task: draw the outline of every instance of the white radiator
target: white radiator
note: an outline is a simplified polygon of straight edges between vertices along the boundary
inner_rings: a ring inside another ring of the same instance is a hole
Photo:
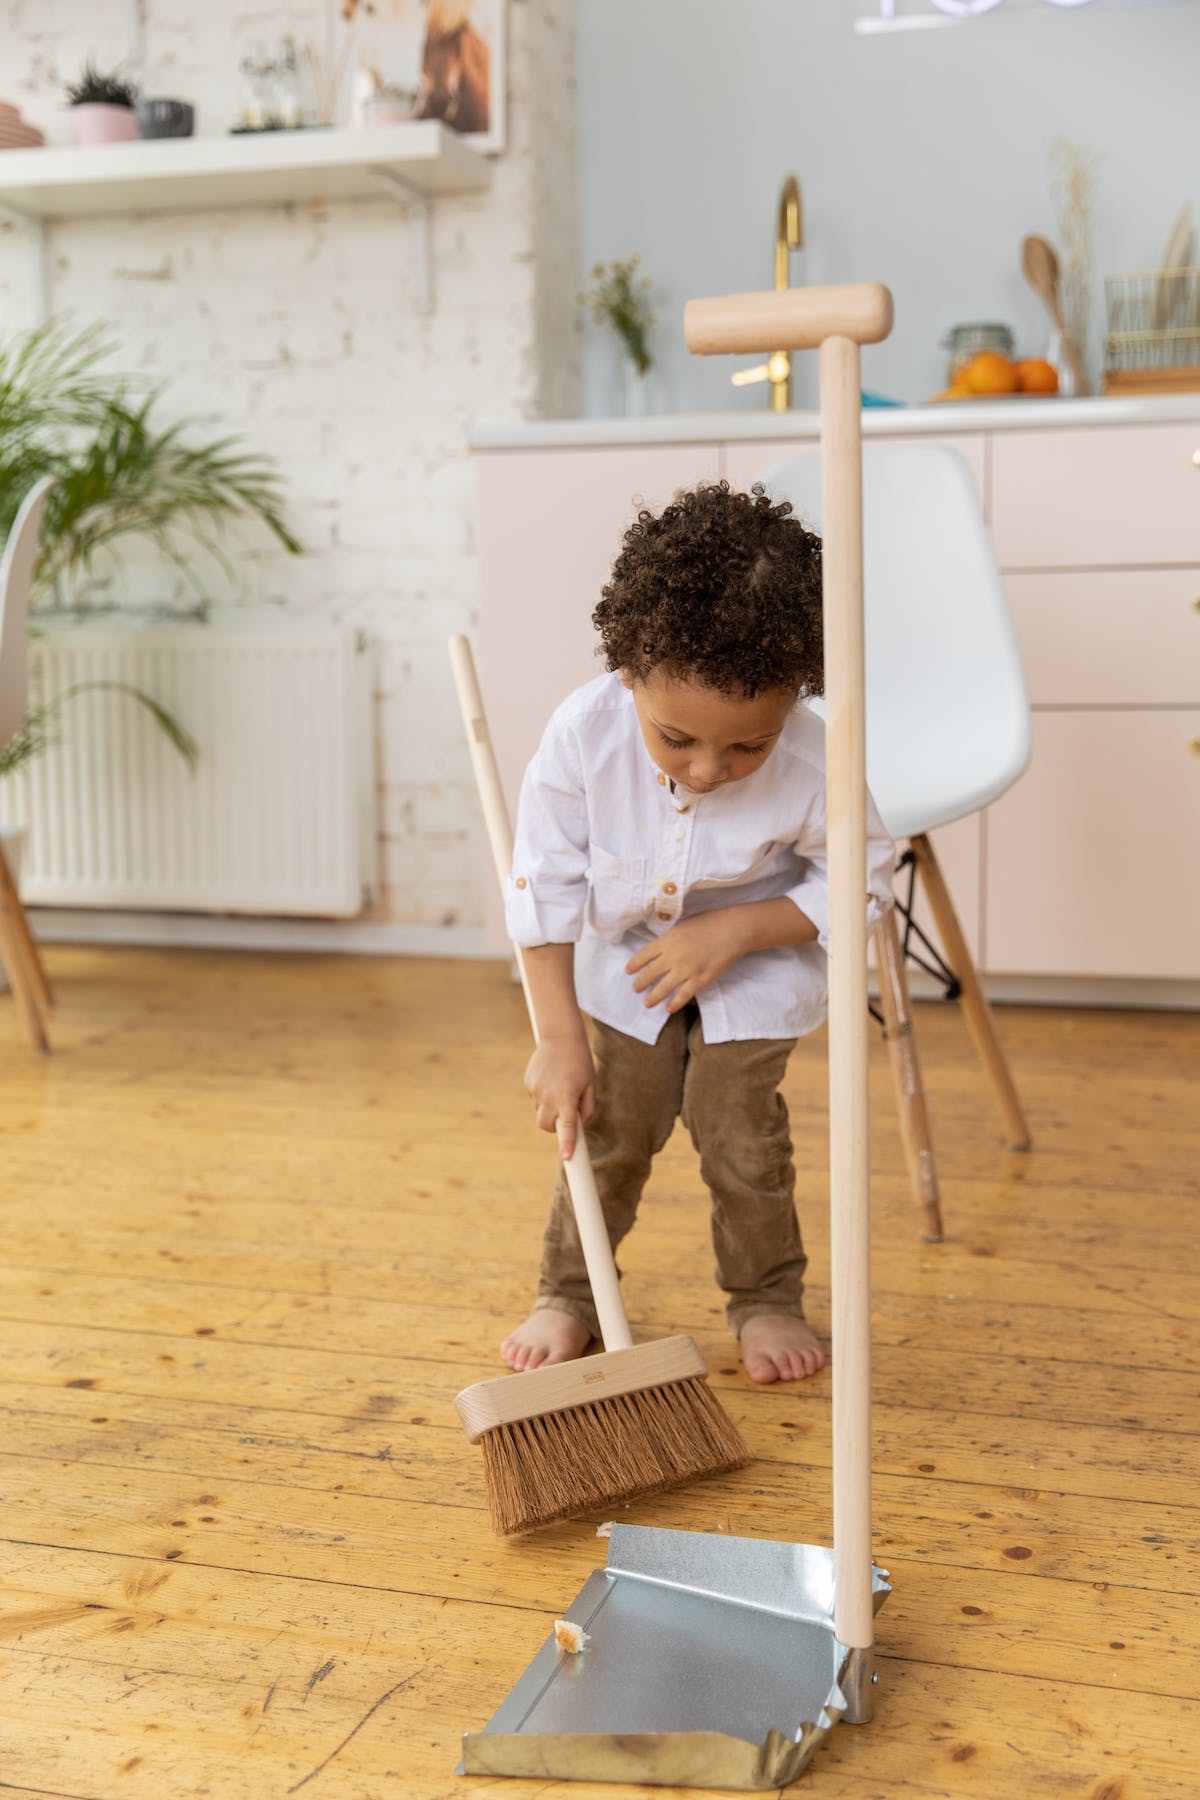
[[[191,770],[145,707],[120,693],[84,692],[67,701],[56,719],[53,746],[0,786],[0,816],[28,826],[20,886],[28,904],[290,915],[353,916],[370,896],[375,870],[374,787],[369,656],[363,639],[348,627],[279,623],[49,630],[32,645],[34,703],[94,681],[126,683],[144,690],[180,720],[197,742],[200,756]]]

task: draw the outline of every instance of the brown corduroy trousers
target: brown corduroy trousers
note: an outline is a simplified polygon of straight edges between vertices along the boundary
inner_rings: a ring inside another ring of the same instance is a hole
[[[653,1046],[596,1021],[592,1026],[596,1077],[596,1109],[585,1133],[614,1253],[632,1226],[654,1155],[665,1145],[677,1117],[682,1119],[700,1156],[701,1173],[712,1199],[711,1226],[717,1280],[727,1295],[727,1318],[736,1335],[754,1314],[777,1313],[803,1318],[803,1276],[807,1264],[794,1207],[794,1172],[787,1109],[778,1089],[795,1039],[759,1039],[705,1044],[698,1007],[694,1003],[671,1017]],[[577,1318],[600,1335],[564,1173],[560,1170],[545,1238],[536,1308],[555,1307]]]

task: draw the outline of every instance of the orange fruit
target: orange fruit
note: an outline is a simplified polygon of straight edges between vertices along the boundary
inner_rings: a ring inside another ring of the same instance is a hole
[[[1018,390],[1023,393],[1046,394],[1057,394],[1059,383],[1057,372],[1049,362],[1040,358],[1029,358],[1018,361],[1015,366],[1015,370]]]
[[[956,382],[946,389],[933,396],[933,402],[943,402],[972,398],[972,391],[960,383]]]
[[[969,364],[959,372],[958,383],[964,385],[971,394],[1004,394],[1014,392],[1018,386],[1015,367],[1008,358],[995,351],[984,351],[975,356]]]

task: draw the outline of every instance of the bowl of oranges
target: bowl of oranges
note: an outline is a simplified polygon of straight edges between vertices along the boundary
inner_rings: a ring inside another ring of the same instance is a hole
[[[1057,394],[1059,386],[1058,375],[1053,365],[1043,358],[1014,359],[996,350],[983,350],[958,366],[951,385],[933,397],[938,402],[1025,395],[1044,396]]]

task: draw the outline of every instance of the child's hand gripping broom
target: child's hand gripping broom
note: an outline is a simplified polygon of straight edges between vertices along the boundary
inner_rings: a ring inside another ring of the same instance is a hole
[[[520,1532],[667,1489],[697,1477],[742,1467],[751,1457],[739,1433],[707,1385],[705,1364],[693,1340],[681,1335],[634,1347],[620,1294],[616,1269],[582,1129],[572,1156],[564,1166],[604,1344],[604,1353],[472,1385],[457,1395],[456,1406],[471,1442],[480,1442],[492,1525],[500,1535]],[[458,635],[449,643],[455,679],[493,856],[503,886],[513,863],[511,830],[468,640]],[[519,948],[517,958],[535,1040],[538,1026]]]

